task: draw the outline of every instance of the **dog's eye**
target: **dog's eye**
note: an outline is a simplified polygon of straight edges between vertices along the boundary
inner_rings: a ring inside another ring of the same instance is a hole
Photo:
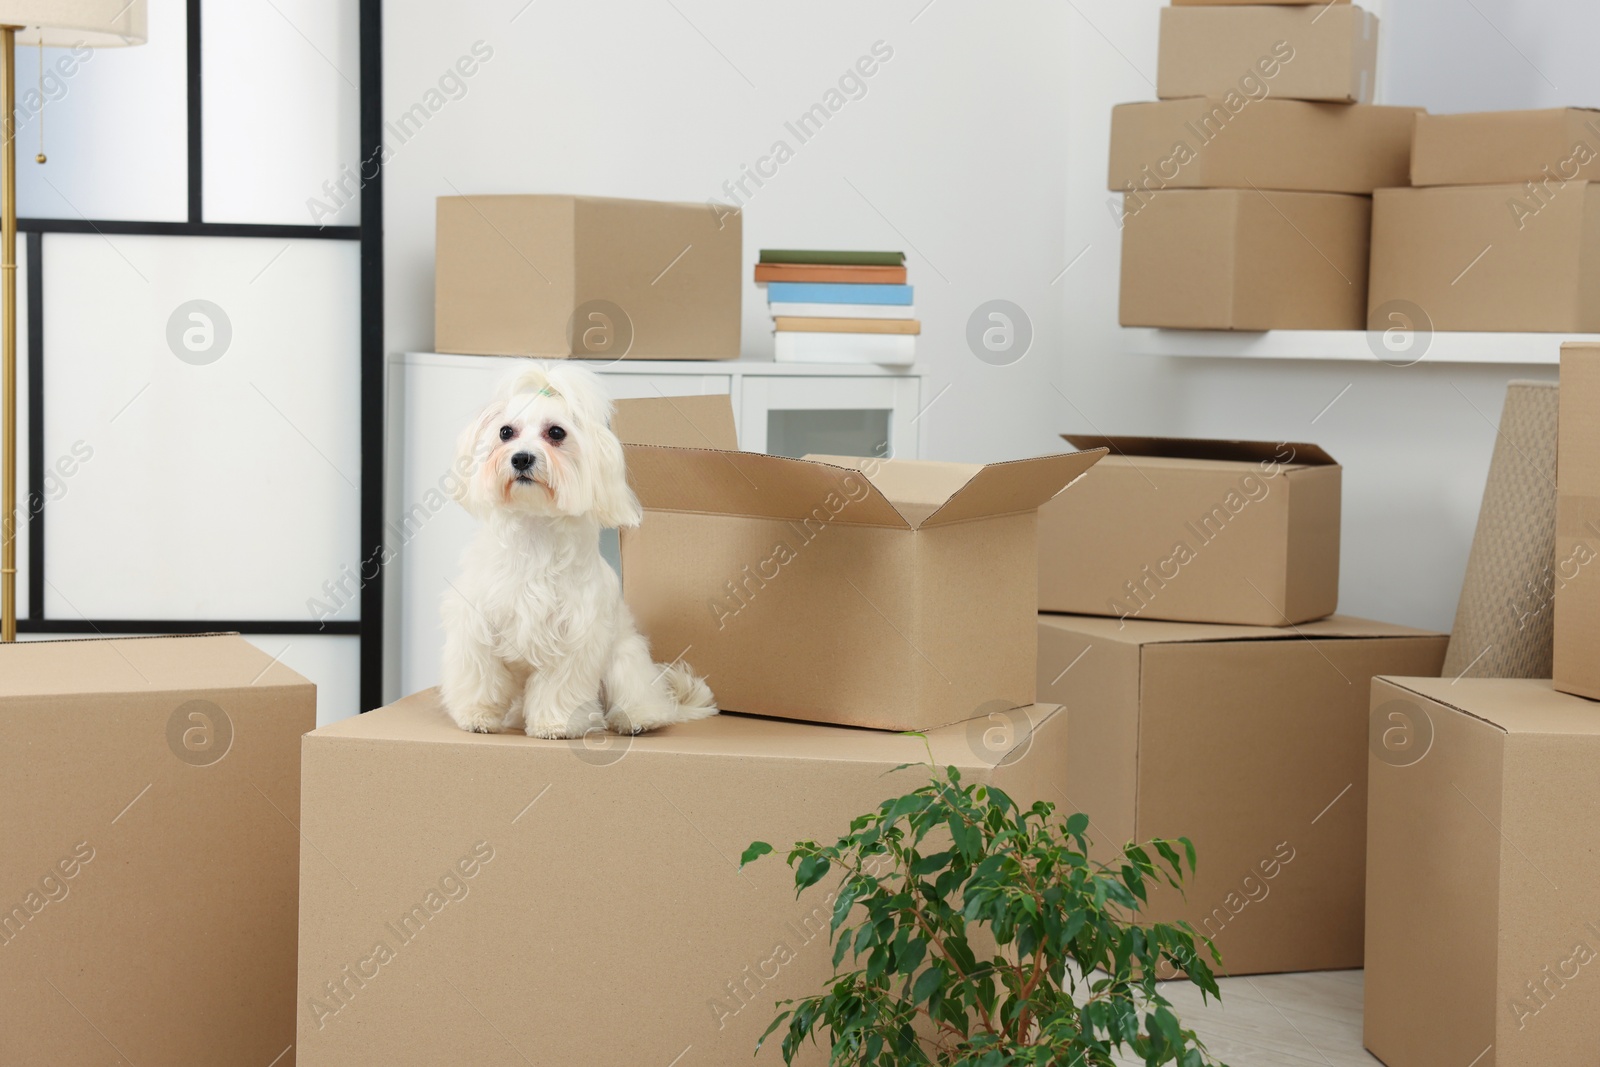
[[[507,441],[513,438],[517,434],[512,426],[507,425],[501,427],[499,431],[499,437],[501,441]]]
[[[548,438],[554,442],[560,442],[567,436],[566,432],[562,427],[553,425],[546,432]]]

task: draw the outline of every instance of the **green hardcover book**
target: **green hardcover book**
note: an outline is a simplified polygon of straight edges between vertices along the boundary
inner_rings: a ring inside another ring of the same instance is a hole
[[[804,264],[870,266],[904,266],[905,257],[904,252],[872,251],[780,250],[762,249],[759,260],[763,264]]]

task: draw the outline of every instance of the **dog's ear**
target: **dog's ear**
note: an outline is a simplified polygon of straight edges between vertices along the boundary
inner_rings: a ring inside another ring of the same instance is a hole
[[[641,507],[627,481],[624,452],[621,443],[609,427],[613,407],[600,376],[580,364],[564,363],[543,364],[538,371],[543,377],[543,386],[562,398],[577,425],[583,441],[585,473],[590,485],[593,512],[603,527],[636,527],[642,519]]]
[[[449,487],[452,497],[476,518],[483,519],[486,508],[484,496],[485,463],[492,448],[487,439],[488,426],[499,418],[500,404],[496,402],[484,408],[461,432],[458,438]]]

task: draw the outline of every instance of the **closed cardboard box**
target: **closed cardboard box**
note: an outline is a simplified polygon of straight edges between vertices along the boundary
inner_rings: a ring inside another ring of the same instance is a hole
[[[1407,185],[1411,164],[1412,137],[1418,109],[1370,105],[1331,104],[1275,99],[1197,98],[1118,105],[1113,109],[1109,188],[1129,195],[1135,204],[1166,188],[1236,188],[1369,194],[1376,188]]]
[[[1600,344],[1564,344],[1561,354],[1557,454],[1557,510],[1554,588],[1554,686],[1561,691],[1600,700]]]
[[[1468,186],[1379,190],[1374,196],[1370,293],[1370,329],[1386,329],[1394,325],[1389,313],[1399,305],[1433,329],[1459,331],[1600,332],[1600,191],[1592,183],[1572,182],[1558,188],[1531,190],[1525,185]]]
[[[628,475],[645,511],[642,526],[622,532],[621,551],[624,597],[659,660],[682,656],[707,678],[721,708],[747,713],[892,730],[919,730],[970,719],[994,707],[1033,704],[1035,665],[1032,630],[1037,601],[1037,508],[1093,466],[1103,449],[986,465],[830,457],[787,458],[734,451],[731,439],[706,437],[706,448],[628,443]],[[619,402],[616,426],[623,441],[638,442],[645,412],[680,403],[676,397]]]
[[[598,359],[731,359],[739,356],[742,279],[742,216],[735,211],[714,212],[704,205],[578,196],[534,195],[441,196],[437,201],[435,348],[448,353]]]
[[[1336,194],[1219,189],[1181,190],[1164,191],[1140,203],[1128,202],[1124,213],[1119,319],[1123,326],[1240,330],[1303,329],[1353,330],[1365,328],[1367,312],[1367,278],[1372,200],[1365,197]]]
[[[1324,450],[1311,444],[1069,435],[1065,438],[1077,448],[1109,448],[1112,452],[1081,479],[1070,493],[1042,506],[1039,521],[1039,610],[1150,619],[1271,626],[1301,623],[1334,613],[1338,595],[1342,469]]]
[[[915,737],[729,715],[639,736],[546,741],[513,734],[474,735],[455,728],[431,691],[317,731],[305,738],[298,1056],[300,1067],[370,1067],[375,1064],[535,1064],[600,1066],[782,1064],[776,1039],[756,1058],[755,1044],[775,1014],[774,1002],[820,993],[833,973],[829,925],[838,878],[829,876],[797,898],[782,852],[797,839],[831,840],[847,831],[850,819],[927,782],[921,761],[958,767],[965,781],[997,785],[1023,804],[1053,799],[1064,774],[1064,718],[1057,709],[1031,708]],[[755,839],[769,842],[780,852],[739,871],[740,854]],[[811,1067],[827,1063],[827,1052],[807,1045],[799,1062]],[[239,1058],[164,1062],[252,1063]]]
[[[1590,181],[1600,177],[1600,111],[1570,108],[1523,111],[1508,111],[1418,116],[1411,183],[1420,186],[1533,182],[1555,188],[1570,180]]]
[[[1374,681],[1368,812],[1365,1045],[1389,1067],[1441,1067],[1477,1062],[1502,1067],[1545,1067],[1594,1063],[1600,1036],[1600,846],[1600,719],[1592,703],[1554,691],[1547,680],[1465,678],[1455,681],[1396,677]]]
[[[236,635],[0,644],[0,912],[0,1062],[7,1064],[293,1064],[294,1058],[300,737],[315,726],[315,687]]]
[[[1393,625],[1335,616],[1290,630],[1040,615],[1039,693],[1068,709],[1063,806],[1089,814],[1092,836],[1106,859],[1123,840],[1187,835],[1198,849],[1198,872],[1182,899],[1174,893],[1151,894],[1151,921],[1186,920],[1218,944],[1226,973],[1237,975],[1361,967],[1365,879],[1368,698],[1371,677],[1389,670],[1437,675],[1448,638]]]
[[[1176,6],[1161,9],[1157,94],[1160,99],[1267,92],[1278,99],[1370,103],[1373,99],[1379,26],[1376,16],[1353,4],[1320,6]]]

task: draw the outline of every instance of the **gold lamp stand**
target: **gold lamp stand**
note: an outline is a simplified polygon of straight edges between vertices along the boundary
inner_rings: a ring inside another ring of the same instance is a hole
[[[15,46],[17,26],[0,26],[0,117],[3,140],[0,152],[0,244],[0,314],[3,318],[3,340],[0,344],[0,381],[4,396],[0,442],[3,458],[0,462],[0,506],[3,510],[3,545],[0,549],[0,642],[15,642],[17,633],[16,560],[17,520],[16,492],[17,458],[17,401],[16,244],[17,222],[15,139]]]

